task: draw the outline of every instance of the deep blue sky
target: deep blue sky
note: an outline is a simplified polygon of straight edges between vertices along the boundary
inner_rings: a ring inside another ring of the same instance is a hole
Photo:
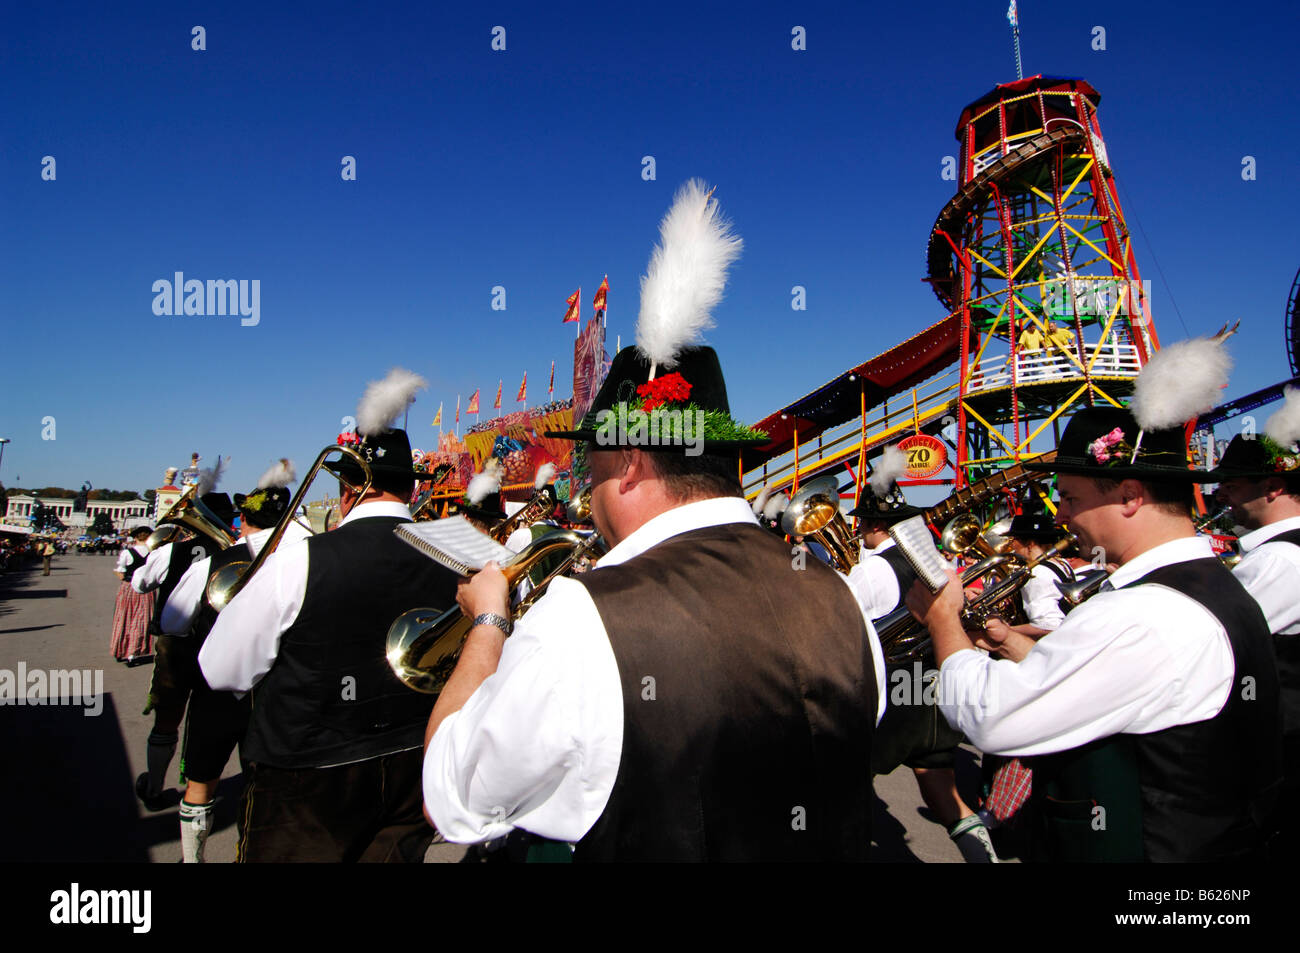
[[[926,234],[954,186],[939,175],[962,106],[1015,74],[1003,0],[945,3],[489,5],[308,4],[30,4],[10,7],[0,50],[0,367],[0,436],[10,437],[0,478],[6,484],[147,488],[195,451],[235,457],[226,490],[247,489],[275,456],[305,462],[334,437],[368,381],[402,363],[431,381],[410,419],[414,444],[431,446],[433,412],[482,387],[485,407],[503,377],[507,410],[525,369],[533,402],[542,401],[551,360],[557,360],[557,397],[570,394],[573,327],[560,325],[566,296],[582,285],[585,315],[602,274],[610,274],[610,333],[631,340],[644,266],[675,189],[691,175],[707,178],[746,245],[708,339],[720,351],[736,416],[752,421],[943,317],[923,278]],[[1231,397],[1289,375],[1281,325],[1284,301],[1300,259],[1295,4],[1099,3],[1021,3],[1024,71],[1087,77],[1102,93],[1100,119],[1145,278],[1153,280],[1155,325],[1166,343],[1242,317]],[[178,271],[191,278],[261,279],[261,325],[245,329],[236,317],[155,317],[151,284]],[[806,286],[808,311],[790,311],[790,288]],[[357,181],[340,180],[341,156],[357,157]],[[506,26],[506,52],[490,50],[492,26]],[[191,51],[192,25],[206,27],[207,51]],[[807,27],[807,51],[790,49],[793,25]],[[642,155],[657,158],[657,181],[642,181]],[[42,156],[56,157],[57,181],[41,181]],[[494,285],[507,288],[507,311],[490,310]],[[1107,50],[1090,49],[1092,26],[1107,28]],[[1241,180],[1242,156],[1256,156],[1257,180]],[[41,440],[43,417],[56,418],[56,440]]]

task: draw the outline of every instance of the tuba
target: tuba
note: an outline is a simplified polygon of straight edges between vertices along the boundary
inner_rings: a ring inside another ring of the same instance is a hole
[[[472,628],[472,619],[467,619],[458,604],[448,609],[415,608],[402,613],[391,625],[386,638],[386,656],[394,675],[408,687],[422,693],[435,695],[441,692],[456,666],[465,640]],[[511,616],[517,620],[541,596],[550,582],[583,556],[592,554],[601,544],[599,534],[592,533],[585,536],[572,530],[553,530],[535,540],[500,567],[512,591],[541,560],[563,549],[569,550],[564,560],[522,599],[512,605]]]
[[[841,512],[838,482],[834,477],[828,476],[810,482],[791,499],[782,516],[781,526],[786,535],[810,537],[825,547],[838,571],[847,574],[859,561],[859,550],[855,538]]]
[[[146,540],[146,546],[151,552],[169,543],[175,542],[186,529],[208,538],[223,550],[236,542],[236,538],[222,522],[202,501],[197,494],[197,484],[191,484],[158,520],[159,525]]]
[[[331,445],[321,451],[289,504],[285,514],[274,528],[270,537],[251,561],[234,561],[220,568],[210,579],[206,588],[207,601],[217,613],[224,609],[261,567],[278,546],[290,522],[295,520],[298,509],[311,485],[322,469],[328,470],[355,490],[356,486],[341,475],[332,471],[326,461],[331,454],[338,453],[359,465],[364,475],[363,483],[357,495],[363,498],[372,485],[373,476],[368,463],[356,450],[347,446]]]

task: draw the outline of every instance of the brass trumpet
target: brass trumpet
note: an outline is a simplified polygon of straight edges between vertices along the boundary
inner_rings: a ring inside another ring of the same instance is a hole
[[[793,497],[782,515],[781,526],[786,535],[809,537],[820,543],[830,555],[836,569],[842,573],[847,573],[858,563],[860,551],[855,538],[841,512],[838,482],[834,477],[829,476],[812,481]]]
[[[558,499],[553,485],[547,484],[540,489],[524,506],[513,515],[498,523],[491,528],[489,535],[498,542],[503,544],[519,528],[547,518],[554,512]]]
[[[386,656],[395,676],[412,690],[427,694],[439,694],[454,670],[465,640],[472,628],[472,619],[467,619],[458,604],[447,609],[415,608],[402,613],[391,625],[386,638]],[[561,549],[570,549],[564,561],[547,575],[528,595],[514,604],[511,609],[512,618],[520,618],[542,594],[550,582],[582,556],[593,552],[601,542],[595,533],[585,536],[571,530],[554,530],[535,540],[500,567],[511,590],[544,558]]]
[[[185,529],[208,538],[223,550],[236,542],[236,538],[222,522],[202,501],[197,494],[197,484],[191,484],[160,518],[157,527],[146,540],[146,547],[152,551],[177,540]]]
[[[364,475],[364,481],[358,493],[359,498],[364,497],[371,487],[373,475],[368,463],[357,451],[347,446],[331,445],[321,450],[288,506],[286,513],[276,525],[267,541],[252,560],[231,562],[217,571],[209,581],[205,591],[207,601],[216,612],[221,612],[252,578],[278,546],[290,522],[295,519],[300,504],[321,469],[330,469],[325,461],[331,454],[338,453],[359,465]],[[342,475],[330,470],[332,474],[355,490],[355,486]]]

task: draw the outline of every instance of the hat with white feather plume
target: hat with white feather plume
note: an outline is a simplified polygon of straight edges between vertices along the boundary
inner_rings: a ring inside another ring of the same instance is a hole
[[[906,454],[896,445],[885,446],[879,461],[873,467],[868,460],[869,473],[867,485],[860,494],[858,504],[848,514],[861,520],[892,524],[923,513],[924,511],[908,503],[898,483],[899,478],[905,474],[907,466]]]
[[[1284,390],[1284,405],[1269,417],[1261,434],[1247,436],[1243,434],[1234,437],[1224,452],[1217,467],[1208,474],[1207,481],[1220,482],[1225,479],[1240,478],[1260,480],[1273,476],[1283,476],[1293,482],[1300,482],[1300,389],[1288,386]]]
[[[1025,464],[1027,470],[1084,475],[1120,480],[1129,478],[1165,482],[1204,482],[1207,472],[1190,468],[1187,450],[1186,425],[1215,406],[1221,398],[1232,362],[1224,343],[1237,328],[1224,326],[1216,335],[1177,342],[1154,353],[1136,379],[1129,407],[1088,407],[1074,414],[1062,435],[1054,462]]]
[[[349,446],[365,458],[375,476],[410,477],[414,479],[428,476],[422,471],[414,469],[409,438],[405,431],[395,426],[414,401],[416,392],[427,387],[427,382],[414,372],[401,368],[393,368],[381,381],[370,381],[358,405],[356,413],[356,432],[342,432],[337,439],[340,446]],[[361,478],[361,468],[347,458],[329,466],[330,471],[351,481]]]
[[[711,454],[768,444],[769,436],[744,425],[731,416],[723,374],[715,350],[702,344],[702,332],[713,326],[712,311],[722,297],[729,266],[739,257],[743,243],[722,217],[712,189],[694,178],[679,190],[660,227],[661,242],[655,248],[641,283],[641,307],[637,325],[637,345],[619,350],[587,414],[573,431],[547,432],[548,437],[592,442],[602,447],[638,447],[682,452],[684,447]]]
[[[260,528],[269,528],[280,521],[288,507],[292,495],[287,488],[289,484],[296,481],[296,472],[291,461],[286,458],[282,458],[263,473],[254,491],[247,495],[237,493],[233,495],[234,504],[249,523]]]

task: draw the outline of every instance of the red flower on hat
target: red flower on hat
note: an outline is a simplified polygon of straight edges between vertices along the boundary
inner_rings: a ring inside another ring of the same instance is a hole
[[[637,394],[646,398],[641,409],[650,412],[665,403],[683,402],[688,399],[692,385],[683,378],[680,373],[672,373],[647,382],[637,387]]]
[[[354,431],[346,431],[339,434],[336,443],[341,446],[355,446],[361,443],[359,436]]]

